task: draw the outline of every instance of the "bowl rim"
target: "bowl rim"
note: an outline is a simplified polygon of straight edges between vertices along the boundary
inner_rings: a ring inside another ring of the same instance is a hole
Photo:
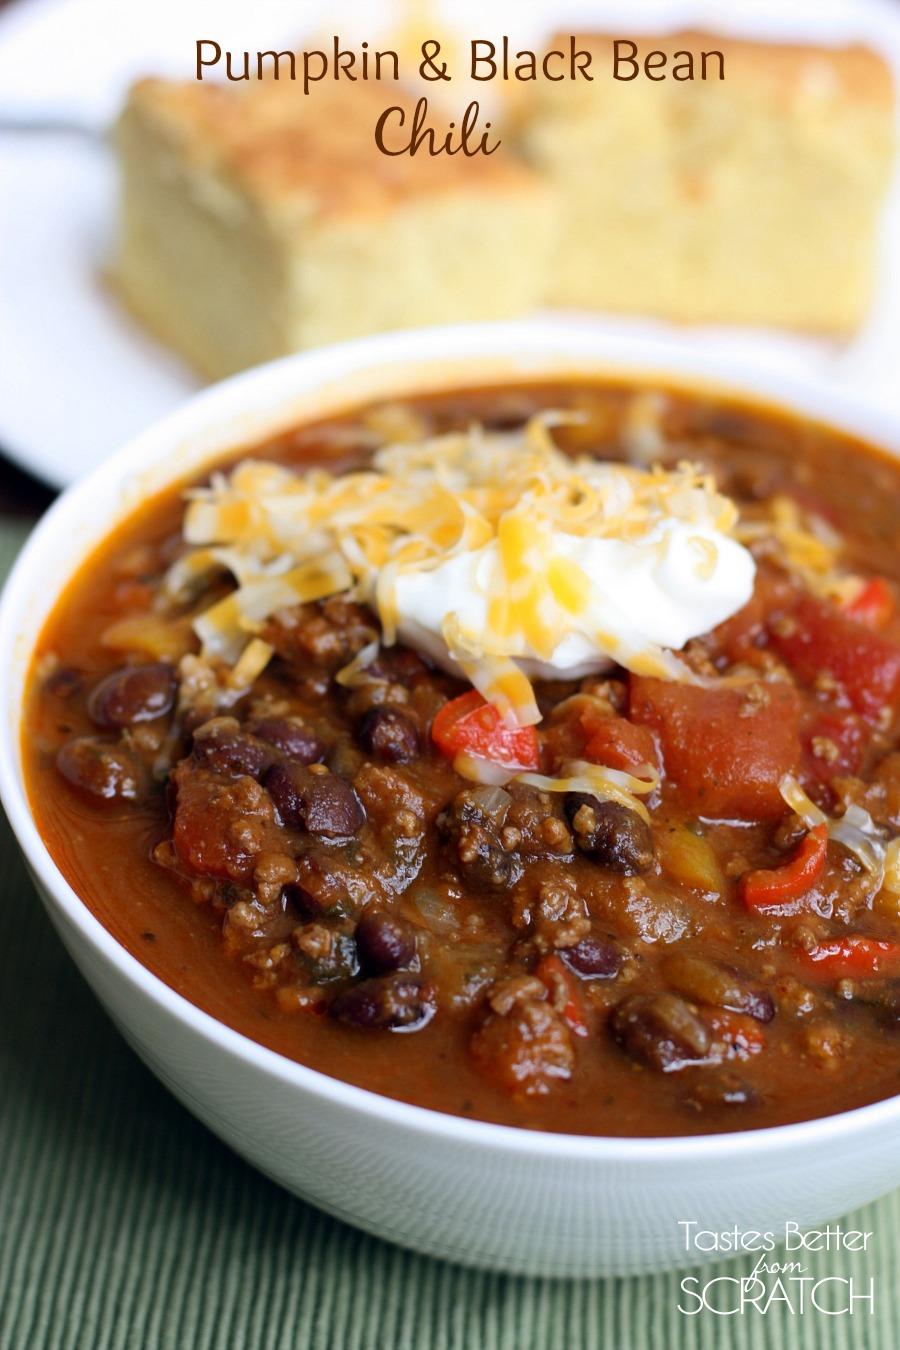
[[[556,1133],[456,1116],[378,1094],[283,1056],[217,1020],[156,976],[113,937],[65,879],[44,844],[30,810],[19,753],[22,688],[14,673],[19,636],[16,614],[42,581],[49,598],[43,605],[36,637],[70,578],[112,525],[96,531],[50,588],[42,564],[56,534],[83,518],[97,485],[110,480],[122,491],[134,473],[143,474],[147,452],[163,472],[156,487],[178,482],[177,450],[188,432],[213,422],[224,406],[257,408],[267,392],[295,382],[327,381],[376,368],[394,373],[431,364],[466,365],[489,358],[509,363],[510,377],[592,374],[596,377],[660,379],[669,387],[717,391],[746,403],[772,407],[824,423],[900,456],[900,420],[892,413],[810,377],[753,366],[739,357],[686,348],[667,340],[609,336],[578,320],[466,324],[378,335],[290,356],[241,373],[204,390],[138,436],[64,492],[42,516],[17,557],[0,596],[0,798],[30,870],[50,900],[90,948],[150,1002],[217,1048],[289,1087],[300,1088],[329,1104],[410,1132],[509,1154],[628,1163],[696,1162],[804,1148],[900,1122],[900,1094],[845,1111],[790,1124],[695,1135],[617,1136]],[[121,506],[119,519],[127,517],[136,503]],[[208,455],[209,464],[221,457],[221,449]],[[346,408],[360,401],[348,396]],[[496,374],[482,383],[497,384]]]

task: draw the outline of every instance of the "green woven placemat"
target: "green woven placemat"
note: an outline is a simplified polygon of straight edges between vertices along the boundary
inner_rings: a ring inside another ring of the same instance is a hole
[[[235,1157],[172,1099],[126,1047],[71,965],[41,909],[4,820],[0,822],[0,1350],[157,1350],[219,1350],[220,1346],[252,1350],[675,1350],[762,1350],[896,1350],[900,1345],[900,1192],[853,1215],[847,1225],[874,1233],[865,1256],[804,1256],[809,1276],[855,1277],[858,1290],[875,1281],[875,1315],[861,1305],[853,1316],[791,1313],[782,1305],[733,1317],[679,1314],[681,1274],[598,1282],[552,1282],[481,1274],[420,1258],[363,1235],[287,1196]],[[0,517],[0,569],[11,560],[27,526]],[[754,1262],[750,1258],[706,1270],[701,1278],[748,1274]],[[365,1159],[360,1157],[360,1185],[365,1186]]]

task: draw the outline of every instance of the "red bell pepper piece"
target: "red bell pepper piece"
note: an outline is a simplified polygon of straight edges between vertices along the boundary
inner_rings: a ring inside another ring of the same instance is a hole
[[[843,690],[855,710],[870,719],[877,719],[883,707],[894,707],[900,700],[900,646],[843,613],[836,607],[809,595],[801,596],[786,616],[786,622],[773,627],[770,636],[771,645],[804,683],[812,685],[823,674],[829,674]]]
[[[433,721],[431,733],[433,740],[443,754],[451,760],[461,753],[513,770],[533,770],[539,768],[539,745],[534,727],[519,727],[504,720],[494,706],[486,701],[477,691],[473,690],[446,703],[439,711]]]
[[[852,934],[846,936],[823,941],[811,948],[800,952],[800,959],[809,972],[829,979],[862,978],[900,969],[900,943],[875,939],[860,935]]]
[[[780,907],[802,896],[809,890],[824,868],[827,850],[827,827],[823,824],[810,829],[788,862],[777,868],[748,871],[740,879],[740,895],[748,909],[760,911]]]

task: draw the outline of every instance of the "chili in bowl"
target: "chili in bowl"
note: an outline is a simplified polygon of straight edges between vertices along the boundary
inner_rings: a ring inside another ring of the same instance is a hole
[[[489,327],[374,340],[279,363],[212,390],[61,499],[24,553],[3,602],[4,705],[13,715],[3,767],[4,799],[55,922],[117,1022],[159,1075],[229,1142],[292,1189],[370,1229],[432,1252],[505,1268],[572,1275],[677,1263],[678,1219],[705,1215],[709,1227],[821,1220],[896,1183],[890,1141],[900,1064],[900,465],[880,446],[897,435],[814,390],[756,386],[742,395],[732,370],[661,349],[610,345],[559,329]],[[39,574],[57,579],[39,607],[29,592]],[[814,1142],[845,1159],[836,1175]]]

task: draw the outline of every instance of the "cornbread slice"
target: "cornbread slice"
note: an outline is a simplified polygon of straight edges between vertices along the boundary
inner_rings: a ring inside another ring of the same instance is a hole
[[[235,88],[147,80],[134,87],[115,135],[121,170],[121,226],[112,274],[134,314],[208,376],[219,377],[290,351],[386,329],[432,323],[510,317],[534,307],[551,248],[552,201],[548,188],[506,148],[491,158],[384,156],[374,145],[374,125],[385,106],[409,105],[393,86],[355,85],[350,93],[323,87],[305,99],[291,85],[264,83]]]
[[[890,71],[881,56],[863,47],[780,46],[693,32],[637,40],[641,57],[654,48],[668,53],[668,78],[657,83],[642,75],[628,83],[612,79],[612,36],[594,33],[577,40],[594,54],[595,82],[539,83],[517,100],[520,145],[552,183],[561,203],[561,235],[550,266],[549,303],[648,313],[685,321],[734,321],[838,332],[855,328],[866,312],[873,286],[878,214],[889,178],[894,146],[894,97]],[[671,77],[674,51],[721,50],[725,60],[725,80],[677,82]]]

